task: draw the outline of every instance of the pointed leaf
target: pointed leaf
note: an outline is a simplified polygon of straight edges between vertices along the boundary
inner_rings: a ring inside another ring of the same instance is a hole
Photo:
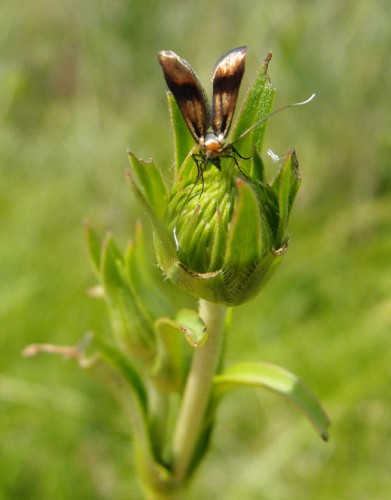
[[[169,472],[155,458],[153,450],[155,444],[150,425],[148,407],[148,396],[146,388],[138,372],[129,359],[113,346],[109,344],[100,337],[96,339],[99,351],[88,358],[82,359],[80,365],[105,384],[112,393],[122,408],[131,427],[132,437],[135,440],[138,458],[154,477],[169,477]]]
[[[154,455],[155,444],[149,419],[148,394],[140,375],[129,359],[113,346],[109,344],[101,337],[96,337],[99,351],[90,357],[82,360],[80,365],[87,370],[107,386],[123,409],[131,427],[132,434],[137,452],[137,457],[153,477],[169,480],[171,472],[158,461]]]
[[[300,187],[301,181],[301,176],[299,168],[299,163],[297,159],[296,152],[292,150],[291,157],[291,185],[289,201],[289,211],[290,211],[294,202],[297,193]]]
[[[285,239],[286,231],[288,223],[289,211],[290,185],[291,183],[290,154],[289,154],[285,163],[279,173],[278,194],[278,202],[279,211],[278,209],[279,218],[278,239],[277,241],[281,243]]]
[[[269,53],[263,62],[254,82],[249,89],[242,105],[240,111],[232,137],[232,143],[242,134],[263,117],[270,113],[272,107],[275,91],[271,83],[267,74],[268,65],[271,58],[271,53]],[[261,150],[263,139],[267,124],[266,120],[238,142],[239,151],[244,156],[248,156],[252,154],[254,146]]]
[[[145,387],[139,374],[128,358],[121,353],[115,346],[108,343],[100,336],[95,335],[94,339],[99,350],[104,358],[116,369],[132,388],[143,412],[145,416],[148,408],[147,392]]]
[[[123,282],[122,278],[119,273],[119,263],[123,262],[122,256],[111,234],[108,234],[103,244],[102,251],[102,256],[100,264],[101,268],[101,273],[104,287],[107,288],[123,286]]]
[[[226,370],[222,374],[215,377],[214,381],[216,393],[216,397],[223,395],[226,391],[236,386],[251,386],[269,390],[284,397],[296,405],[304,414],[308,418],[322,438],[327,441],[328,437],[328,433],[327,429],[330,424],[328,417],[313,394],[299,378],[290,372],[276,365],[265,363],[246,362],[237,364]]]
[[[291,208],[300,184],[300,178],[297,159],[295,153],[288,152],[285,162],[273,183],[273,188],[277,194],[278,198],[278,209],[279,219],[277,245],[281,247],[286,238],[286,232]]]
[[[154,231],[154,238],[156,254],[158,259],[159,266],[163,269],[168,269],[176,262],[176,252],[174,242],[174,238],[170,237],[160,220],[156,215],[148,201],[143,195],[129,171],[126,176],[130,182],[130,185],[137,199],[146,211],[151,221]]]
[[[148,201],[151,208],[155,213],[159,220],[163,220],[166,208],[168,196],[167,188],[165,184],[160,171],[153,160],[148,161],[144,161],[136,157],[133,153],[129,152],[128,154],[130,162],[138,178],[144,195]]]
[[[274,190],[267,184],[259,183],[257,187],[257,194],[259,199],[259,203],[262,210],[261,214],[262,218],[262,236],[264,239],[264,247],[270,247],[279,246],[274,244],[278,231],[279,225],[278,202],[278,197]]]
[[[225,249],[225,244],[226,240],[225,236],[226,234],[223,223],[222,218],[221,210],[217,207],[215,218],[215,226],[214,237],[212,241],[210,260],[209,269],[220,269],[222,265]],[[226,216],[228,216],[227,211],[225,211]]]
[[[152,320],[145,315],[143,310],[139,308],[135,297],[125,280],[125,273],[123,259],[112,237],[110,235],[105,242],[102,257],[102,277],[112,324],[115,335],[120,344],[124,347],[133,355],[142,357],[144,359],[150,359],[155,351],[155,341]]]
[[[258,182],[264,183],[265,181],[265,173],[264,164],[262,159],[257,149],[258,148],[253,148],[252,162],[252,166],[250,174],[251,179],[255,182],[260,181]]]
[[[239,200],[234,212],[232,220],[232,225],[229,231],[228,238],[227,251],[224,263],[224,267],[231,268],[234,273],[236,268],[252,264],[258,260],[261,254],[262,248],[262,243],[261,220],[259,212],[258,203],[255,193],[245,181],[238,179],[237,184]]]

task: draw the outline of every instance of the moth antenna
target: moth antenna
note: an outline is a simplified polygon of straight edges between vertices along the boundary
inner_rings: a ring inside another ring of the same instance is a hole
[[[272,116],[286,109],[291,107],[304,105],[310,102],[315,98],[316,94],[314,92],[309,98],[304,101],[289,104],[285,105],[282,107],[262,117],[261,119],[251,126],[236,138],[231,144],[233,144],[237,142],[247,135],[250,132]]]

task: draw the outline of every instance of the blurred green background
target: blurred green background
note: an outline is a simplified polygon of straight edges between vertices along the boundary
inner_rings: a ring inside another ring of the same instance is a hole
[[[318,98],[308,106],[288,110],[272,118],[264,147],[282,156],[288,148],[297,148],[303,181],[290,226],[291,243],[282,267],[259,298],[234,310],[234,329],[228,343],[227,362],[262,359],[283,365],[303,378],[319,397],[333,421],[330,443],[324,444],[296,411],[269,393],[234,392],[221,408],[213,445],[189,493],[189,499],[387,499],[391,497],[391,168],[390,101],[391,5],[389,1],[222,1],[85,0],[16,2],[5,0],[0,4],[0,170],[1,263],[0,486],[0,499],[138,499],[139,493],[132,466],[132,451],[123,417],[107,391],[70,361],[43,355],[30,360],[20,357],[25,344],[36,342],[74,344],[90,329],[109,332],[103,304],[86,296],[85,290],[95,282],[85,252],[82,225],[87,218],[101,231],[112,230],[122,245],[131,237],[135,220],[142,216],[122,175],[127,167],[126,147],[146,159],[152,156],[168,169],[172,161],[172,144],[165,98],[166,87],[156,57],[157,50],[171,49],[188,59],[210,92],[210,74],[216,60],[233,46],[248,45],[249,51],[241,96],[270,48],[274,55],[268,71],[277,90],[276,106],[305,99],[314,91]],[[269,172],[277,167],[268,159]]]

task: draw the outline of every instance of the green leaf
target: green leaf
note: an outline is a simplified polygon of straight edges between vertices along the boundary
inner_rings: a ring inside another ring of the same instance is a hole
[[[162,221],[166,210],[168,195],[167,188],[165,184],[160,171],[153,160],[148,161],[144,161],[136,157],[133,153],[129,152],[128,154],[130,162],[139,180],[143,193],[152,209],[160,221]]]
[[[271,83],[267,74],[268,65],[271,58],[271,53],[269,53],[263,62],[254,82],[249,89],[241,107],[239,116],[236,123],[232,136],[232,142],[235,142],[242,134],[263,117],[270,113],[272,107],[275,91]],[[261,150],[263,139],[268,121],[266,120],[243,138],[238,144],[240,153],[244,156],[251,156],[254,146]]]
[[[280,170],[273,184],[273,188],[277,194],[278,198],[278,210],[279,218],[277,244],[278,246],[282,246],[286,238],[286,232],[288,224],[289,216],[293,203],[295,197],[300,185],[300,175],[298,169],[298,163],[295,153],[288,152],[285,163]]]
[[[185,378],[186,364],[183,347],[182,331],[177,323],[167,318],[159,318],[155,323],[158,346],[158,353],[155,366],[153,370],[154,378],[160,389],[166,391],[173,391],[180,392],[183,386]]]
[[[259,205],[261,212],[263,248],[272,248],[276,246],[275,244],[278,228],[279,219],[278,214],[278,199],[276,194],[272,188],[268,184],[258,183],[254,188],[257,194],[259,201]]]
[[[103,249],[101,263],[101,270],[103,285],[106,293],[106,297],[111,319],[112,326],[117,339],[122,346],[126,348],[128,352],[135,356],[139,356],[147,360],[151,359],[155,352],[155,340],[152,320],[148,316],[144,314],[144,310],[139,308],[136,298],[129,286],[125,276],[124,261],[112,237],[109,235],[104,244]]]
[[[104,287],[108,289],[115,287],[123,287],[123,279],[119,272],[119,266],[123,261],[122,256],[111,234],[108,234],[103,244],[100,266],[101,274]]]
[[[136,223],[134,241],[129,243],[124,258],[124,265],[127,282],[138,305],[139,309],[143,311],[144,316],[148,318],[153,322],[158,317],[174,315],[174,311],[169,299],[155,281],[152,273],[157,273],[157,271],[151,262],[147,262],[147,249],[145,245],[143,228],[140,221]],[[158,278],[162,279],[161,274]]]
[[[301,181],[301,176],[299,168],[299,163],[297,159],[296,152],[292,150],[291,157],[291,186],[289,200],[289,211],[292,208],[296,195],[300,187]]]
[[[178,313],[174,321],[168,318],[160,318],[155,322],[158,344],[158,354],[154,371],[154,377],[157,383],[163,390],[170,391],[181,391],[185,378],[186,365],[187,361],[184,353],[182,336],[184,336],[188,343],[194,348],[201,347],[207,339],[207,335],[205,325],[199,316],[197,312],[187,309],[182,309]]]
[[[176,172],[178,172],[188,155],[190,150],[194,147],[194,140],[190,133],[177,104],[171,92],[167,92],[167,97],[172,127],[174,136],[175,164]]]
[[[212,243],[210,255],[210,260],[209,269],[220,269],[222,265],[225,251],[226,233],[225,228],[223,222],[221,210],[218,208],[215,214],[214,221],[215,225],[214,236]],[[227,211],[224,212],[227,213]]]
[[[200,317],[197,312],[189,309],[183,309],[178,312],[176,317],[176,321],[189,344],[193,347],[197,348],[202,346],[206,341],[208,336],[205,324]]]
[[[267,283],[276,270],[282,259],[286,247],[283,248],[276,251],[270,251],[264,254],[252,271],[250,275],[247,277],[246,286],[241,288],[240,292],[241,292],[237,299],[242,303],[256,296]]]
[[[296,376],[290,372],[274,364],[264,363],[247,362],[237,364],[226,370],[221,374],[215,377],[214,382],[217,399],[228,390],[236,386],[251,386],[270,390],[292,402],[300,409],[313,425],[322,438],[326,441],[328,440],[328,433],[327,429],[330,424],[328,417],[313,394],[305,384]]]
[[[174,238],[168,234],[161,221],[156,215],[149,202],[144,196],[135,182],[129,171],[127,177],[130,183],[130,185],[137,199],[146,211],[151,221],[154,231],[154,240],[156,253],[159,265],[163,269],[167,269],[174,265],[176,258],[176,252],[174,242]]]
[[[100,336],[95,335],[94,339],[100,352],[104,359],[111,364],[131,387],[143,412],[144,416],[147,414],[148,406],[147,394],[146,389],[139,374],[128,358],[121,353],[115,346],[108,343]],[[110,380],[107,380],[109,387],[110,385]],[[114,383],[118,383],[115,380]]]
[[[103,382],[112,393],[123,409],[131,427],[132,437],[136,443],[137,454],[138,460],[142,460],[146,468],[156,477],[169,476],[169,471],[158,462],[153,454],[154,444],[149,421],[149,408],[147,391],[140,375],[129,359],[125,356],[114,346],[108,343],[101,337],[94,336],[99,350],[93,355],[81,361],[81,366]]]
[[[265,173],[264,164],[262,159],[256,147],[253,149],[252,162],[252,168],[250,174],[251,179],[255,182],[265,183]]]
[[[257,197],[249,184],[239,178],[236,182],[238,190],[239,200],[234,212],[228,237],[227,251],[223,266],[232,269],[232,273],[236,273],[236,269],[247,265],[251,267],[260,257],[262,249],[262,243],[261,220],[259,212]]]

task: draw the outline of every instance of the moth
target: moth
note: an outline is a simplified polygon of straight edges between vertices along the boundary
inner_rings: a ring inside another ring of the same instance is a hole
[[[201,177],[203,182],[203,174],[209,162],[220,169],[220,158],[232,158],[242,174],[246,176],[241,170],[235,155],[243,159],[250,159],[240,155],[232,144],[225,144],[232,122],[241,82],[244,73],[247,48],[243,46],[234,49],[225,54],[217,61],[212,76],[213,93],[211,109],[205,92],[197,76],[187,61],[171,51],[164,50],[158,53],[158,59],[163,71],[166,82],[176,101],[191,134],[199,147],[199,153],[192,155],[197,167],[198,172],[197,179]]]
[[[197,167],[198,172],[197,179],[201,178],[203,183],[203,174],[209,162],[220,169],[220,159],[225,158],[232,158],[241,173],[247,178],[249,177],[240,169],[237,157],[247,160],[251,158],[241,156],[232,143],[225,144],[232,122],[242,78],[244,73],[247,47],[243,46],[231,50],[220,58],[216,64],[212,76],[213,93],[211,109],[210,107],[205,92],[198,78],[188,62],[172,51],[163,50],[159,52],[158,59],[163,71],[166,82],[176,101],[191,134],[199,147],[199,152],[192,155]],[[309,98],[304,101],[286,105],[262,117],[236,138],[234,142],[237,142],[270,117],[289,107],[305,105],[312,100],[316,94],[312,94]],[[268,53],[267,60],[271,59],[271,53]]]

